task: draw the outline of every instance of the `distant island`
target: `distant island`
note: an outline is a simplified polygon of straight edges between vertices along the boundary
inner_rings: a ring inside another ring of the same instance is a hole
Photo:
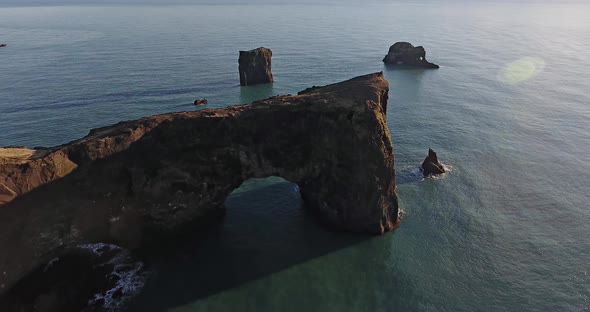
[[[383,61],[385,64],[405,68],[416,68],[437,69],[440,67],[433,63],[427,62],[425,54],[426,54],[425,49],[421,46],[414,47],[411,43],[407,42],[397,42],[389,48],[388,54],[384,57]]]

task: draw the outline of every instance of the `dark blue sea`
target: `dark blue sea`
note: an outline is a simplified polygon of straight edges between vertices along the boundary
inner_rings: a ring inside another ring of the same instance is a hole
[[[211,109],[248,102],[279,94],[292,94],[311,86],[337,82],[368,73],[383,71],[391,86],[387,120],[393,138],[399,196],[404,218],[400,228],[383,236],[371,237],[329,232],[305,212],[297,186],[278,177],[247,181],[226,200],[227,214],[224,223],[206,233],[198,232],[151,265],[155,271],[131,311],[368,311],[590,311],[590,4],[519,2],[403,2],[359,3],[305,4],[130,5],[0,6],[0,42],[9,46],[0,49],[0,145],[53,146],[84,136],[93,128],[157,113],[198,109],[191,104],[197,98],[207,98]],[[272,49],[275,84],[240,88],[237,69],[238,51],[264,46]],[[393,70],[380,61],[395,41],[408,41],[426,48],[428,59],[442,67],[438,70]],[[423,179],[417,167],[432,147],[451,172],[435,179]]]

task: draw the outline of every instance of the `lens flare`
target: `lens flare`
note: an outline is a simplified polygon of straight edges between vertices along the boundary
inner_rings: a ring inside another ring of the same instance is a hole
[[[525,57],[510,63],[503,68],[498,75],[498,79],[503,82],[511,84],[516,84],[530,79],[542,72],[545,66],[545,62],[543,59],[535,57]]]

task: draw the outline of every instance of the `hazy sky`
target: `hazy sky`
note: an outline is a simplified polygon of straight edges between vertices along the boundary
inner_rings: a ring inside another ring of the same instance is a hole
[[[278,3],[282,4],[295,3],[358,3],[372,2],[373,3],[414,3],[445,2],[449,0],[370,0],[366,1],[360,0],[250,0],[246,1],[242,0],[0,0],[0,5],[54,5],[75,4],[84,5],[91,4],[95,5],[106,4],[191,4],[225,4],[229,3],[234,4],[265,3]],[[474,0],[480,2],[561,2],[584,2],[587,0],[497,0]],[[460,1],[473,2],[468,0],[454,0]]]

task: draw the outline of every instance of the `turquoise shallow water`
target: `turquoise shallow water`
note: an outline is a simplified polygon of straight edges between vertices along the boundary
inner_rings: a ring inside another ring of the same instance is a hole
[[[166,259],[153,264],[157,272],[132,308],[138,311],[590,311],[590,208],[590,94],[590,33],[589,6],[577,4],[402,3],[361,5],[245,5],[0,7],[0,41],[10,45],[0,51],[0,145],[54,146],[82,136],[91,128],[155,113],[193,109],[194,98],[209,98],[209,107],[224,107],[278,94],[294,93],[312,85],[332,83],[370,72],[383,71],[391,86],[388,121],[394,143],[399,194],[404,213],[403,225],[395,232],[379,237],[363,237],[327,232],[305,214],[295,185],[276,178],[248,181],[227,200],[228,214],[223,225],[204,234],[197,233]],[[239,88],[236,51],[260,46],[272,48],[275,85]],[[391,70],[380,63],[390,44],[404,40],[426,46],[428,59],[442,66],[439,71]],[[415,170],[430,146],[453,171],[438,180],[422,180]]]

